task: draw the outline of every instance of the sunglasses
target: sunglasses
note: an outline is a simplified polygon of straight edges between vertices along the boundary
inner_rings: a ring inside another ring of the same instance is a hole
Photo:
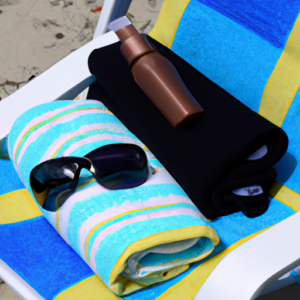
[[[76,190],[80,182],[80,174],[83,169],[87,169],[99,184],[109,190],[130,189],[141,185],[147,181],[149,171],[147,157],[145,153],[139,146],[131,144],[113,144],[100,147],[83,157],[65,157],[49,160],[38,165],[31,171],[30,178],[31,187],[37,201],[44,208],[51,211],[56,211]]]

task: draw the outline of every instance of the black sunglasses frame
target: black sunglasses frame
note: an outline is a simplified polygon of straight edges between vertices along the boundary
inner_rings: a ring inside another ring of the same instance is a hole
[[[121,143],[123,144],[111,144],[100,147],[92,151],[83,157],[64,157],[48,160],[36,166],[30,173],[30,185],[38,203],[43,207],[46,201],[48,195],[51,189],[57,186],[65,183],[72,182],[72,187],[70,193],[67,195],[71,196],[75,191],[78,185],[80,174],[82,169],[86,169],[90,171],[98,184],[110,190],[123,189],[121,188],[109,188],[103,184],[103,179],[104,177],[97,163],[93,157],[97,156],[100,152],[114,150],[118,155],[118,150],[130,150],[141,155],[140,162],[141,165],[139,170],[132,170],[135,171],[140,171],[141,179],[139,183],[126,188],[133,188],[141,185],[146,182],[149,176],[149,169],[147,157],[143,149],[137,145]],[[51,173],[52,176],[55,175],[62,167],[76,163],[77,167],[75,171],[73,179],[67,176],[64,178],[55,179],[54,177],[47,178],[47,172]],[[131,158],[131,163],[138,163]],[[39,196],[43,193],[45,193],[42,198]],[[46,174],[43,172],[46,168]],[[65,200],[60,206],[66,201]],[[105,158],[101,160],[105,160]]]

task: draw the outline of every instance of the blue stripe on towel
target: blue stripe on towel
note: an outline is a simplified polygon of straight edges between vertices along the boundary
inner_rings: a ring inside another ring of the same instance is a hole
[[[293,101],[289,108],[283,123],[281,127],[285,131],[289,138],[289,143],[287,152],[284,156],[275,166],[275,168],[279,174],[277,180],[280,183],[299,194],[300,194],[300,164],[299,160],[300,138],[300,109],[299,111],[300,103],[300,88],[295,96]]]
[[[277,47],[281,48],[285,45],[288,35],[291,30],[299,12],[300,4],[299,0],[282,0],[274,6],[274,1],[270,0],[262,0],[258,1],[254,0],[196,0],[210,7],[215,10],[263,38],[265,39]]]
[[[18,175],[13,166],[12,160],[8,160],[0,159],[0,195],[15,191],[16,190],[23,189],[25,188]]]
[[[253,110],[258,112],[261,99],[264,89],[280,57],[282,50],[274,46],[265,40],[214,10],[202,4],[196,0],[190,0],[189,4],[182,16],[172,45],[171,50],[184,59],[207,77]]]
[[[58,292],[66,287],[94,274],[88,266],[64,241],[58,234],[44,217],[39,217],[27,221],[4,225],[0,225],[0,241],[6,241],[0,243],[0,258],[15,271],[45,299],[51,299]]]

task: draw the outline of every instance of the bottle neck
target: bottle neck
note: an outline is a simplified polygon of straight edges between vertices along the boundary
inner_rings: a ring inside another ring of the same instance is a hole
[[[118,30],[116,33],[120,39],[122,43],[121,47],[121,51],[123,55],[128,62],[129,66],[131,67],[137,59],[146,54],[154,51],[144,39],[141,34],[137,31],[133,25],[128,25]]]
[[[138,31],[137,32],[136,28],[131,24],[124,27],[123,27],[117,31],[116,32],[117,36],[118,36],[122,43],[124,42],[129,38],[136,35],[140,35]]]

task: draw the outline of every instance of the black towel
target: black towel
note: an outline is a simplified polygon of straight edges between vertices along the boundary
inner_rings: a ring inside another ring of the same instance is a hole
[[[271,168],[285,153],[288,143],[288,139],[284,131],[259,115],[247,107],[211,81],[167,48],[148,37],[151,44],[174,64],[186,85],[205,111],[205,115],[197,125],[187,129],[174,129],[135,82],[128,65],[120,51],[120,42],[92,51],[88,62],[91,73],[95,75],[98,80],[90,87],[88,99],[98,99],[119,118],[121,122],[147,146],[182,187],[203,214],[210,219],[240,211],[250,217],[255,217],[265,212],[269,204],[268,192],[276,179],[276,171]],[[262,186],[263,193],[251,195],[252,190],[248,189],[250,196],[240,196],[233,193],[233,190],[256,185]],[[266,144],[268,150],[267,154],[258,160],[247,160],[247,158]]]

